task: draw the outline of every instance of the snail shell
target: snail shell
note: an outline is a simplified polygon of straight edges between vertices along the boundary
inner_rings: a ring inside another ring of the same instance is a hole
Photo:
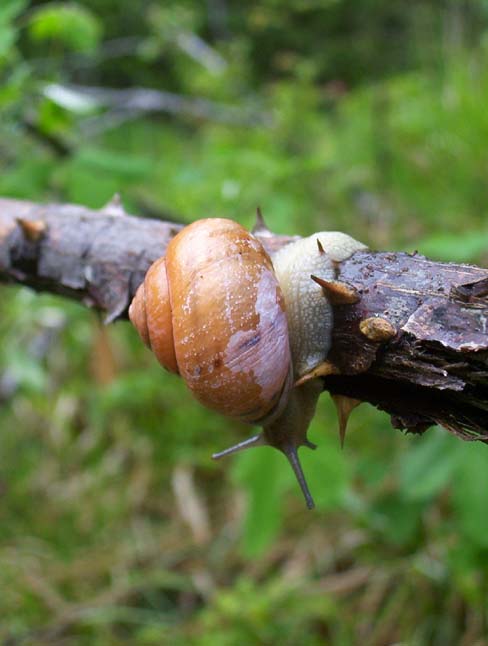
[[[204,219],[187,226],[169,243],[166,255],[151,266],[129,309],[129,316],[144,342],[151,348],[162,365],[172,372],[180,374],[196,398],[205,406],[245,422],[262,424],[280,414],[287,400],[291,384],[291,359],[284,299],[269,257],[257,239],[235,222],[224,219]]]

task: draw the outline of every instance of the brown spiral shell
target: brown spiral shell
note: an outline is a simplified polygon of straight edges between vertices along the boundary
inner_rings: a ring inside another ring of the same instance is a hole
[[[168,245],[166,256],[157,260],[150,268],[129,309],[129,316],[144,342],[151,348],[162,365],[170,371],[181,375],[192,392],[202,404],[223,414],[251,423],[271,419],[280,413],[287,402],[292,379],[290,348],[284,298],[274,272],[271,260],[258,240],[238,224],[230,220],[216,218],[199,220],[183,229]]]

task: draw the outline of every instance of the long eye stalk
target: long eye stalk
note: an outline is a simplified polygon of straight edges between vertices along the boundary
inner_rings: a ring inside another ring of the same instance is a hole
[[[290,445],[280,449],[287,458],[294,472],[303,494],[308,509],[313,509],[315,506],[312,496],[310,492],[299,460],[297,447]]]

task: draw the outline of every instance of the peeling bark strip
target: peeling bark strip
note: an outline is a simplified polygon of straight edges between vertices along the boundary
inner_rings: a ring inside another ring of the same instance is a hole
[[[37,290],[45,290],[82,301],[86,305],[107,312],[106,322],[110,322],[126,314],[130,300],[152,262],[164,253],[169,240],[181,229],[182,225],[127,216],[116,197],[99,212],[75,205],[40,205],[28,202],[0,198],[0,281],[26,284]],[[42,230],[42,234],[36,237],[33,232]]]
[[[330,392],[369,402],[391,414],[394,426],[419,433],[437,422],[462,438],[488,440],[488,269],[472,266],[433,262],[419,255],[361,251],[339,265],[337,281],[348,285],[354,298],[336,299],[333,344],[328,360],[341,372],[324,377],[324,386]],[[0,198],[0,281],[19,283],[73,298],[107,313],[106,322],[126,317],[128,305],[151,263],[163,254],[170,239],[180,230],[182,225],[128,216],[119,202],[116,198],[98,212],[75,205],[45,205]],[[271,254],[294,238],[270,234],[263,225],[254,231]],[[327,289],[338,290],[334,284]]]

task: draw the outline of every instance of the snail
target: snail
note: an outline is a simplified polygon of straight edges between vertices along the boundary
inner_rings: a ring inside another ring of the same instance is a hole
[[[216,459],[254,446],[270,445],[284,453],[293,468],[309,509],[314,506],[298,457],[298,447],[317,448],[306,437],[322,387],[320,376],[331,372],[331,365],[326,360],[330,347],[333,322],[332,302],[355,302],[357,295],[353,289],[335,280],[338,263],[366,246],[345,234],[337,232],[318,233],[285,246],[271,259],[258,239],[237,223],[226,219],[214,218],[199,220],[181,230],[168,245],[166,255],[152,263],[129,308],[129,316],[141,338],[167,370],[182,376],[194,396],[205,406],[235,419],[262,427],[262,432],[213,456]]]

